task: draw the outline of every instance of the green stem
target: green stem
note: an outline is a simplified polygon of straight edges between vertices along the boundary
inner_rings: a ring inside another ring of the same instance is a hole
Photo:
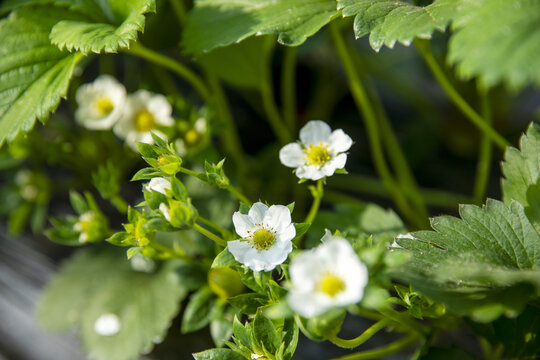
[[[222,236],[229,234],[229,231],[208,219],[205,218],[199,215],[196,220],[199,221],[204,224],[219,232]]]
[[[264,75],[259,88],[263,104],[267,119],[274,133],[282,145],[289,143],[293,140],[281,117],[279,110],[275,102],[272,81],[272,68],[270,60],[264,63]],[[268,40],[274,42],[274,40],[271,36]]]
[[[179,171],[183,173],[200,179],[200,175],[203,175],[201,174],[186,168],[182,167],[181,166]]]
[[[229,153],[235,162],[239,173],[239,178],[243,180],[247,172],[247,165],[236,125],[233,118],[231,110],[224,92],[217,77],[212,74],[208,75],[209,84],[212,90],[220,119],[222,119],[228,129],[222,132],[225,150]]]
[[[314,199],[311,207],[308,214],[303,222],[308,223],[312,223],[316,216],[318,212],[320,206],[321,200],[324,194],[323,183],[324,179],[319,179],[317,182],[316,186],[312,192]]]
[[[354,174],[350,174],[346,176],[334,177],[329,180],[329,187],[373,195],[385,198],[389,198],[391,195],[385,186],[379,179]],[[421,188],[420,192],[426,203],[431,206],[435,206],[447,208],[455,208],[457,204],[469,203],[473,200],[466,196],[438,190]]]
[[[232,185],[229,184],[226,189],[227,190],[239,200],[249,206],[251,206],[252,202],[243,194],[237,189]]]
[[[407,314],[399,312],[390,308],[382,308],[377,310],[387,318],[392,320],[400,324],[406,328],[412,331],[422,338],[425,337],[428,332],[427,328],[409,317]]]
[[[195,223],[193,226],[193,229],[210,239],[220,246],[225,247],[227,246],[227,241],[216,235],[204,228],[199,225],[200,224]]]
[[[339,29],[334,23],[330,23],[329,27],[331,36],[336,49],[345,71],[353,98],[363,115],[364,122],[368,133],[373,161],[378,173],[382,180],[384,185],[390,193],[396,204],[405,218],[418,227],[422,227],[425,219],[417,217],[416,211],[410,207],[401,191],[394,180],[386,163],[382,146],[377,118],[368,96],[361,82],[356,69],[349,54],[345,43],[341,36]]]
[[[392,321],[386,318],[378,321],[366,330],[359,336],[353,339],[347,340],[339,338],[336,336],[329,338],[329,341],[340,347],[350,349],[357,347],[364,343],[377,333],[379,331],[385,328],[385,327]]]
[[[283,117],[289,129],[292,133],[296,133],[296,92],[295,79],[296,71],[297,49],[296,47],[290,47],[286,46],[284,50],[282,78],[282,85],[281,87],[282,91]]]
[[[134,42],[129,49],[123,50],[127,53],[139,57],[166,68],[172,71],[190,83],[207,103],[210,99],[210,94],[204,82],[199,77],[199,76],[186,66],[175,60],[145,47],[139,43]]]
[[[439,83],[451,100],[471,122],[483,132],[498,146],[503,150],[510,145],[508,141],[493,129],[486,120],[476,112],[463,98],[454,87],[434,57],[431,51],[429,40],[415,40],[415,44],[421,55],[429,68]]]
[[[485,198],[491,167],[492,148],[490,139],[486,133],[482,133],[479,152],[477,169],[473,195],[474,203],[481,204]],[[492,117],[489,98],[487,91],[482,94],[481,98],[482,112],[484,118],[489,125],[492,123]]]
[[[354,354],[344,356],[337,358],[332,359],[334,360],[359,360],[374,359],[383,358],[387,356],[402,350],[408,347],[420,339],[415,335],[410,335],[405,337],[386,346],[377,349],[364,351]]]
[[[187,16],[187,14],[186,10],[184,6],[183,0],[171,0],[171,3],[172,9],[176,16],[181,27],[183,27],[185,24]]]

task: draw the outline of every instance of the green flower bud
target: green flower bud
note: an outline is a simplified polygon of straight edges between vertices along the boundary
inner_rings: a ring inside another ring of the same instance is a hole
[[[171,225],[177,228],[182,229],[188,229],[193,227],[195,220],[198,216],[198,212],[196,208],[192,206],[190,199],[184,202],[173,200],[169,200],[169,213],[170,221]]]
[[[208,273],[208,283],[213,292],[221,298],[226,299],[240,294],[244,291],[245,287],[241,280],[240,275],[234,270],[229,267],[215,267],[210,269]]]
[[[160,155],[157,160],[160,170],[170,175],[174,175],[179,172],[181,168],[182,160],[180,157],[171,155]]]

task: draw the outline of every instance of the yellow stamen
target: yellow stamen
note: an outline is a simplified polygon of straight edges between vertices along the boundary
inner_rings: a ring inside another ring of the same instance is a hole
[[[328,147],[328,145],[324,145],[320,141],[319,145],[315,145],[310,144],[308,148],[304,149],[305,156],[304,159],[308,165],[323,165],[331,159],[331,151]]]
[[[275,242],[275,238],[273,233],[270,231],[266,229],[262,228],[257,230],[253,233],[252,241],[254,246],[259,250],[266,250],[272,246]]]
[[[148,110],[144,109],[137,113],[134,118],[134,125],[135,129],[139,132],[147,132],[155,128],[156,123],[154,117]]]
[[[114,105],[110,98],[108,97],[100,97],[95,103],[98,113],[102,116],[106,116],[110,114],[114,109]]]
[[[185,141],[187,144],[188,145],[192,146],[196,144],[199,140],[200,139],[200,135],[198,131],[194,129],[189,129],[185,134]]]
[[[344,282],[341,278],[330,273],[326,273],[319,282],[317,287],[318,291],[326,294],[332,297],[336,296],[339,293],[345,290],[346,286]]]

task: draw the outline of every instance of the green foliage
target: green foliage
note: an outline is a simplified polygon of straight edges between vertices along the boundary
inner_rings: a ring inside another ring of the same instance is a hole
[[[216,348],[218,349],[212,349],[197,353],[193,354],[193,357],[197,360],[245,360],[246,358],[240,354],[237,353],[232,350],[228,349]]]
[[[370,34],[370,45],[378,52],[383,45],[392,48],[396,41],[408,46],[414,38],[430,38],[432,33],[436,30],[443,31],[455,15],[457,5],[455,0],[436,0],[429,6],[415,6],[405,1],[383,0],[337,0],[338,9],[342,10],[343,16],[356,16],[354,20],[354,33],[357,38]]]
[[[162,265],[156,273],[146,273],[133,271],[122,253],[92,249],[79,252],[64,264],[58,275],[44,293],[38,310],[39,321],[50,330],[64,331],[74,327],[79,330],[85,347],[92,358],[118,360],[135,358],[141,353],[150,351],[157,339],[162,339],[179,308],[180,302],[186,294],[175,271],[176,263],[170,262]],[[96,333],[94,327],[96,321],[101,315],[109,313],[117,315],[121,325],[118,333],[110,336],[103,336]]]
[[[278,35],[278,42],[285,45],[296,46],[301,44],[307,39],[339,14],[334,0],[257,0],[253,1],[231,0],[195,0],[194,9],[190,12],[182,40],[185,50],[189,53],[198,55],[218,47],[238,42],[254,35],[273,34]]]
[[[532,123],[527,130],[527,134],[522,136],[520,140],[520,150],[513,147],[507,148],[504,158],[505,159],[501,166],[504,177],[501,182],[503,199],[506,204],[510,204],[513,200],[517,201],[527,207],[529,203],[527,197],[527,192],[530,187],[538,183],[540,171],[540,125]]]
[[[395,276],[405,281],[410,281],[413,287],[432,298],[443,303],[454,312],[461,315],[471,315],[479,321],[490,321],[504,313],[510,316],[517,316],[529,300],[540,294],[540,236],[526,217],[523,206],[517,202],[513,202],[508,206],[496,200],[488,200],[485,206],[481,208],[471,205],[460,206],[461,219],[445,216],[432,219],[431,225],[435,231],[422,231],[414,233],[412,238],[398,238],[398,244],[411,252],[414,258],[404,267],[400,267]]]
[[[57,47],[50,44],[49,34],[53,26],[62,19],[70,19],[73,15],[67,9],[52,6],[23,7],[11,13],[9,17],[0,20],[0,91],[1,98],[0,105],[0,146],[6,139],[11,140],[21,131],[29,131],[34,125],[36,118],[43,122],[48,119],[50,112],[56,110],[61,98],[65,96],[75,65],[81,58],[81,54],[71,54],[65,51],[60,51]]]
[[[457,0],[459,10],[453,24],[453,28],[455,32],[450,41],[449,48],[449,61],[457,66],[458,73],[467,78],[478,77],[484,86],[491,87],[503,81],[514,88],[521,88],[530,83],[540,84],[540,60],[537,55],[540,51],[540,2],[536,0],[519,0],[515,1],[499,0]]]
[[[52,28],[50,35],[50,41],[61,49],[66,49],[70,51],[79,51],[85,54],[92,52],[96,53],[107,52],[116,52],[120,48],[129,48],[129,42],[137,39],[137,33],[144,30],[145,20],[144,13],[155,12],[155,0],[133,0],[129,1],[117,0],[100,1],[96,0],[89,0],[82,3],[76,0],[55,0],[60,4],[68,4],[71,11],[80,14],[80,19],[74,20],[68,19],[60,21]]]
[[[210,314],[215,301],[215,295],[209,287],[203,287],[191,296],[185,310],[182,321],[182,333],[189,333],[198,330],[206,326],[210,321]]]

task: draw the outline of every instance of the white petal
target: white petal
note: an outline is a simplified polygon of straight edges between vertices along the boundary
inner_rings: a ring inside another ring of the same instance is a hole
[[[98,335],[105,336],[110,336],[114,335],[118,333],[121,327],[120,319],[117,315],[110,313],[105,313],[96,320],[94,324],[94,330]]]
[[[237,261],[244,264],[246,253],[251,250],[254,250],[250,243],[247,241],[238,240],[234,240],[232,241],[228,241],[227,244],[228,251],[232,254]]]
[[[159,209],[162,213],[165,219],[170,222],[170,210],[168,206],[164,203],[162,203],[159,205]]]
[[[282,227],[281,231],[277,233],[276,238],[277,236],[277,241],[283,242],[287,242],[293,240],[296,235],[296,230],[294,226],[295,225],[291,223],[290,225],[284,228]]]
[[[232,220],[235,228],[236,233],[243,238],[249,237],[251,232],[255,231],[255,226],[250,216],[242,214],[239,212],[234,212]]]
[[[326,176],[323,170],[321,170],[318,166],[312,165],[307,165],[299,167],[296,171],[296,175],[299,179],[304,178],[312,180],[317,180],[322,178]]]
[[[316,284],[316,282],[320,277],[324,273],[325,269],[321,267],[317,260],[319,260],[316,252],[312,250],[308,250],[301,253],[292,259],[289,269],[291,281],[295,289],[298,289],[302,291],[314,291]]]
[[[336,129],[338,130],[333,131],[328,140],[329,145],[330,149],[336,153],[345,152],[351,147],[353,142],[351,138],[341,129]]]
[[[167,195],[165,190],[171,190],[171,186],[170,182],[166,179],[162,177],[155,177],[157,178],[152,178],[146,187],[148,191],[156,191],[163,194],[163,195]]]
[[[326,176],[330,176],[334,174],[337,169],[341,169],[345,167],[347,156],[346,154],[342,153],[332,159],[326,163],[324,165],[321,170],[324,174]]]
[[[291,224],[291,215],[290,210],[286,206],[280,205],[272,205],[268,210],[264,216],[263,220],[263,224],[268,226],[278,232],[280,232],[284,229]]]
[[[148,100],[147,107],[148,111],[154,116],[155,120],[158,124],[166,126],[170,126],[174,125],[174,120],[171,116],[172,112],[172,108],[166,97],[160,94],[152,94],[152,97]]]
[[[287,300],[291,308],[302,317],[308,318],[316,316],[322,314],[330,309],[326,301],[320,296],[311,292],[301,292],[293,289],[289,291],[287,296]]]
[[[285,261],[292,250],[292,242],[279,242],[277,243],[269,249],[265,251],[259,251],[261,257],[264,257],[264,261],[268,264],[274,267],[281,264]]]
[[[318,120],[312,120],[307,123],[300,131],[300,139],[302,143],[306,146],[311,144],[318,145],[320,142],[327,143],[329,138],[331,134],[331,129],[329,125],[322,121]]]
[[[286,145],[282,148],[279,153],[279,158],[282,164],[286,166],[295,168],[300,166],[304,164],[304,153],[301,147],[298,143],[291,143]]]
[[[334,238],[330,230],[329,229],[325,229],[325,233],[323,237],[321,238],[321,242],[324,243],[325,243],[333,239]]]
[[[266,213],[268,210],[268,206],[267,206],[261,202],[258,202],[253,204],[248,213],[249,216],[254,224],[262,224]]]

